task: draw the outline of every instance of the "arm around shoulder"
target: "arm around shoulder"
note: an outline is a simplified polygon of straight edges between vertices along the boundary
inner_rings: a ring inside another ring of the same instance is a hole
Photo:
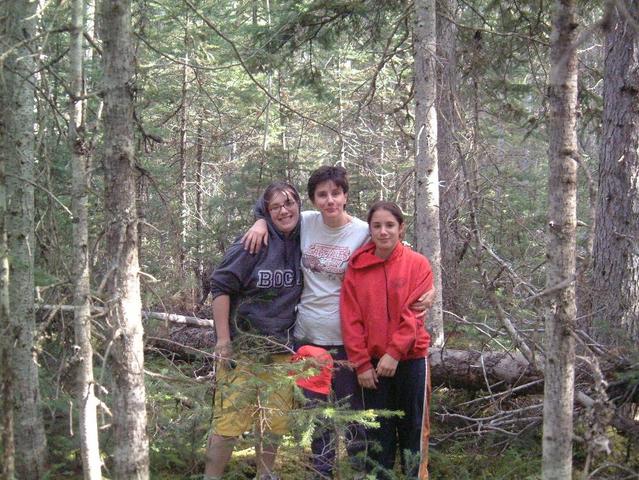
[[[245,234],[242,236],[241,241],[245,250],[249,251],[251,254],[258,253],[261,249],[263,244],[266,248],[268,245],[268,227],[265,219],[261,218],[258,218]]]

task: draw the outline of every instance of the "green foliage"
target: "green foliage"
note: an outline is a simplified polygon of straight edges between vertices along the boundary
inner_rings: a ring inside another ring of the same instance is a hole
[[[483,395],[487,392],[471,392],[442,388],[434,388],[431,409],[431,443],[429,459],[429,472],[432,478],[451,478],[468,480],[485,479],[525,479],[534,480],[540,478],[541,466],[541,429],[539,424],[525,428],[513,435],[506,435],[488,428],[481,432],[470,433],[466,428],[463,420],[453,418],[443,421],[438,420],[440,412],[454,412],[469,418],[476,416],[489,416],[495,412],[491,410],[476,410],[480,404],[470,402],[475,398]]]
[[[487,449],[487,451],[481,451],[476,446],[461,442],[457,442],[453,447],[442,449],[431,449],[430,462],[431,467],[430,472],[432,478],[453,478],[463,480],[509,480],[513,479],[534,480],[541,478],[540,474],[541,468],[541,452],[538,448],[534,451],[527,450],[530,445],[524,445],[509,448],[503,451]]]
[[[47,369],[40,369],[40,387],[46,413],[44,417],[49,449],[49,459],[51,466],[47,476],[52,479],[76,478],[81,477],[82,467],[80,452],[80,446],[78,416],[71,414],[73,408],[73,400],[68,389],[67,364],[63,363],[59,366],[60,377],[56,380]],[[50,368],[56,365],[49,365]]]
[[[189,381],[190,366],[182,364],[181,369],[170,368],[164,360],[151,358],[149,369],[165,375],[169,378],[174,375],[182,378],[182,382],[171,382],[170,380],[150,378],[146,383],[148,393],[147,398],[147,414],[150,427],[149,432],[150,456],[152,471],[160,475],[167,472],[181,472],[182,478],[186,478],[190,475],[195,475],[203,470],[204,446],[210,418],[210,385]]]
[[[35,268],[34,273],[34,282],[37,287],[54,285],[60,282],[60,279],[55,277],[48,272],[43,270],[39,268]]]
[[[139,175],[140,251],[141,269],[159,281],[143,276],[143,304],[176,312],[191,311],[199,284],[193,270],[219,261],[226,247],[251,224],[253,203],[270,180],[287,179],[298,187],[303,198],[309,172],[323,164],[344,164],[350,173],[349,213],[364,219],[369,204],[380,198],[396,200],[405,211],[411,238],[414,207],[414,157],[412,4],[385,0],[318,0],[266,2],[192,1],[196,8],[222,35],[182,2],[140,0],[132,3],[137,71],[132,83],[136,123],[136,171]],[[455,92],[458,124],[453,145],[472,171],[467,179],[459,164],[452,165],[462,191],[455,213],[456,235],[467,249],[459,256],[461,316],[493,328],[487,335],[468,325],[448,323],[448,348],[511,348],[511,341],[503,336],[478,271],[480,263],[497,298],[512,320],[534,340],[540,332],[540,314],[523,285],[506,274],[504,265],[484,253],[480,262],[469,239],[471,213],[468,207],[467,181],[477,205],[476,221],[485,244],[528,283],[539,290],[544,284],[547,179],[546,92],[551,5],[530,0],[507,2],[492,1],[459,4],[456,14],[459,84]],[[44,2],[39,37],[33,48],[40,62],[38,78],[36,191],[35,278],[52,302],[66,303],[70,293],[72,220],[60,204],[70,207],[70,153],[67,140],[69,67],[68,2]],[[210,413],[210,386],[191,382],[193,366],[150,354],[146,368],[165,377],[147,377],[149,424],[153,478],[196,478],[201,470]],[[540,441],[536,430],[504,446],[498,435],[439,442],[431,454],[432,478],[537,478]],[[78,435],[69,435],[71,317],[67,315],[47,329],[40,361],[53,468],[50,478],[79,478]],[[95,50],[85,58],[87,152],[92,160],[89,194],[92,283],[96,294],[112,259],[105,258],[103,233],[105,224],[101,154],[101,57]],[[579,124],[582,164],[594,172],[598,153],[602,103],[601,33],[595,32],[580,45]],[[327,421],[340,428],[350,421],[375,422],[372,412],[350,412],[338,404],[295,410],[296,432],[284,441],[280,463],[286,478],[299,479],[315,424]],[[252,474],[253,436],[248,434],[240,443],[230,470],[237,479]],[[600,20],[602,2],[580,2],[584,26]],[[579,219],[590,225],[586,178],[579,180]],[[629,464],[636,465],[636,452],[615,436],[613,459],[623,465],[622,451],[631,451]],[[96,319],[96,352],[103,356],[109,328]],[[461,394],[449,393],[449,401],[437,399],[434,413],[453,407]],[[109,428],[101,432],[105,456],[112,448]],[[586,228],[578,230],[579,253],[586,253]],[[618,380],[636,388],[636,372],[631,371]],[[452,433],[435,421],[435,438]],[[184,162],[186,192],[181,191],[180,167]],[[188,262],[183,271],[178,258],[183,251]],[[103,380],[109,381],[108,361]]]

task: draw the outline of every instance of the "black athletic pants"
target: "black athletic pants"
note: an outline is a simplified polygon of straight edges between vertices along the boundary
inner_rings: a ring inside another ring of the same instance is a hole
[[[404,416],[378,417],[380,427],[367,429],[366,434],[368,445],[368,472],[375,472],[377,479],[393,478],[388,472],[393,470],[398,447],[402,461],[402,468],[407,478],[417,478],[421,456],[422,427],[424,414],[428,415],[428,409],[425,413],[426,397],[426,358],[400,361],[394,377],[379,377],[377,389],[363,389],[363,405],[365,409],[380,409],[404,412]]]

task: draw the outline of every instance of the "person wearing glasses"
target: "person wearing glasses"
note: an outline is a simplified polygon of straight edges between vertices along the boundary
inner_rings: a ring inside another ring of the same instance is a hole
[[[252,254],[245,250],[239,240],[227,249],[222,261],[211,276],[211,290],[217,341],[215,351],[217,364],[212,427],[207,446],[204,480],[220,479],[232,454],[237,438],[254,425],[260,429],[258,437],[263,439],[261,446],[262,454],[257,466],[257,479],[274,479],[273,469],[279,437],[289,431],[287,416],[292,404],[292,387],[284,382],[273,385],[274,377],[268,366],[290,363],[293,350],[293,329],[296,318],[296,309],[302,290],[301,258],[299,230],[301,201],[297,189],[285,182],[274,182],[267,187],[258,202],[265,213],[270,248]],[[255,382],[258,376],[262,382]]]
[[[347,357],[342,336],[340,320],[340,291],[350,256],[370,238],[368,224],[348,213],[346,207],[348,201],[349,183],[347,172],[342,166],[323,166],[310,173],[306,192],[316,211],[302,211],[301,232],[302,268],[304,287],[298,310],[294,336],[297,348],[308,345],[322,348],[330,352],[335,362],[333,373],[330,397],[342,404],[350,404],[350,408],[357,410],[362,408],[361,393],[354,370],[346,365]],[[332,478],[336,453],[334,434],[330,428],[317,428],[312,444],[312,465],[316,478]],[[264,243],[270,249],[270,238],[267,234],[264,210],[258,207],[255,212],[259,218],[244,236],[245,249],[256,252]],[[346,445],[351,458],[355,459],[362,450],[364,441],[362,428],[353,424],[347,431]],[[413,306],[419,310],[423,311],[431,307],[435,295],[432,290]],[[355,460],[352,466],[356,469],[364,468]],[[318,400],[317,395],[312,400]]]

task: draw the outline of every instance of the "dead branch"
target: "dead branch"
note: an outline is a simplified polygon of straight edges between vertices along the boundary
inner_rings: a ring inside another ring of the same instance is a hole
[[[215,326],[213,319],[206,319],[169,313],[146,311],[141,311],[142,315],[144,319],[151,319],[160,320],[172,323],[200,327],[214,328]],[[75,307],[72,305],[54,305],[42,304],[37,306],[38,310],[53,311],[73,312]],[[100,315],[104,313],[105,309],[102,307],[96,306],[92,306],[91,311],[92,314]]]

